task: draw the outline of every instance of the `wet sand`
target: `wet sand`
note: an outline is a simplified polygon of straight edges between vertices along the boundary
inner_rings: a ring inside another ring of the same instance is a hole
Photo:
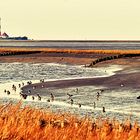
[[[31,90],[34,95],[33,88],[34,87],[36,87],[36,89],[49,88],[66,88],[71,87],[88,86],[103,86],[107,89],[118,88],[132,89],[130,88],[139,89],[140,87],[140,73],[129,73],[127,74],[117,74],[109,77],[91,78],[79,79],[65,80],[53,81],[49,81],[42,83],[38,83],[30,85],[28,85],[22,88],[22,89],[24,93],[28,93],[29,90]]]
[[[112,60],[107,61],[99,63],[93,67],[99,67],[112,65],[113,64],[124,65],[126,66],[124,70],[120,71],[115,75],[110,77],[94,78],[81,79],[73,80],[65,80],[49,82],[44,83],[44,87],[64,88],[69,87],[75,86],[76,87],[80,86],[84,86],[88,85],[105,86],[109,88],[119,88],[122,83],[126,88],[139,88],[140,86],[140,72],[139,74],[140,68],[140,57],[136,57],[132,58],[124,58]],[[104,57],[112,54],[75,54],[69,53],[71,54],[63,53],[39,53],[37,54],[20,55],[10,56],[4,56],[0,57],[0,62],[9,63],[16,62],[42,63],[58,63],[76,65],[87,65],[91,63],[94,60],[98,58]],[[126,71],[130,71],[128,74],[124,72]],[[133,72],[134,70],[138,70],[138,72]],[[40,84],[36,84],[36,86],[40,86]],[[26,86],[25,89],[27,88]],[[32,87],[27,87],[30,88]]]
[[[32,63],[57,63],[68,64],[72,64],[83,65],[91,63],[92,61],[99,57],[104,56],[104,54],[102,55],[96,54],[92,55],[94,54],[75,54],[59,53],[42,53],[44,52],[35,54],[22,55],[8,56],[4,56],[0,57],[0,62],[5,62],[3,63],[8,62],[8,63],[15,62],[20,62],[27,63],[25,62]]]
[[[18,62],[33,63],[57,63],[77,65],[84,65],[89,64],[96,59],[108,56],[111,56],[115,54],[100,54],[94,53],[90,54],[84,53],[79,54],[69,53],[54,53],[40,52],[42,53],[30,54],[19,55],[7,56],[1,56],[0,59],[0,64],[1,62],[6,63]],[[112,60],[102,62],[95,65],[95,67],[99,67],[99,66],[115,64],[121,65],[136,66],[136,67],[140,65],[140,57],[135,57],[131,58],[123,58]]]

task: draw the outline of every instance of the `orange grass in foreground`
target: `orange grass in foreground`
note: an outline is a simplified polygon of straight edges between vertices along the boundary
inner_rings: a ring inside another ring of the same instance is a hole
[[[140,50],[84,50],[68,49],[60,49],[44,48],[0,48],[0,52],[17,52],[24,51],[28,51],[32,52],[33,51],[38,51],[52,53],[76,53],[74,54],[83,53],[92,53],[107,54],[140,54]]]
[[[139,140],[140,138],[140,128],[136,122],[132,125],[131,124],[129,120],[127,120],[124,122],[120,124],[119,121],[99,118],[94,120],[90,120],[90,119],[85,117],[81,119],[79,118],[66,113],[65,114],[57,113],[59,114],[54,114],[50,112],[42,111],[44,110],[34,109],[29,107],[25,107],[21,109],[21,103],[20,103],[16,105],[7,104],[9,105],[0,105],[0,139],[3,140],[3,139],[10,140],[14,139],[19,140],[28,140],[26,139],[35,140],[89,140]]]

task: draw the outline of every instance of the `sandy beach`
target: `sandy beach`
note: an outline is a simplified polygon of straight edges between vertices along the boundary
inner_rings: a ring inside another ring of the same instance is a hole
[[[51,87],[58,88],[67,88],[71,87],[88,86],[92,86],[90,85],[97,86],[104,86],[108,88],[108,89],[117,88],[125,88],[129,89],[130,88],[139,89],[140,87],[140,83],[139,79],[140,77],[140,73],[130,73],[126,74],[117,74],[109,77],[95,78],[78,79],[66,80],[52,81],[48,81],[43,83],[39,83],[25,86],[23,89],[24,94],[25,93],[29,93],[26,91],[31,90],[34,85],[37,89],[48,88],[53,88]],[[43,88],[42,86],[43,84]]]

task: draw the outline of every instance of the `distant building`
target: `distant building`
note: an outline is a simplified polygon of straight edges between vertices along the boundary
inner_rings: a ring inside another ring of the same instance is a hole
[[[8,34],[4,32],[4,33],[0,35],[1,38],[8,38],[10,36]]]
[[[1,31],[1,26],[2,28],[1,23],[1,17],[0,20],[0,40],[28,40],[28,37],[24,36],[25,37],[11,37],[6,33],[4,32],[3,34]]]

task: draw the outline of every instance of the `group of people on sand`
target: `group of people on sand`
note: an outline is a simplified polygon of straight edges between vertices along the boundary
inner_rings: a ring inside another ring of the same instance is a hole
[[[97,100],[98,102],[101,95],[103,91],[104,92],[103,88],[102,90],[101,88],[100,91],[98,91],[96,96]],[[105,109],[104,105],[102,109],[103,113],[107,112],[105,110]],[[96,103],[94,101],[94,108],[96,108]]]
[[[30,88],[28,91],[28,94],[20,92],[20,94],[19,92],[20,96],[24,99],[27,99],[28,96],[30,96],[31,92]],[[20,82],[17,87],[13,84],[12,86],[12,90],[16,92],[18,86],[18,88],[20,88],[25,85],[23,81],[20,85]],[[74,101],[72,97],[73,97],[73,95],[68,93],[67,94],[69,101],[70,99],[70,104],[73,105],[74,103]],[[36,96],[40,102],[41,101],[41,97],[38,92],[34,97],[33,95],[31,96],[32,100],[36,100],[35,99]],[[101,93],[105,90],[101,89],[102,90],[98,91],[96,96],[97,100],[98,101],[101,95]],[[53,102],[55,97],[54,96],[51,92],[50,94],[50,99],[47,100],[47,102]],[[4,92],[8,94],[6,95],[10,95],[10,91],[5,89]],[[28,81],[27,84],[27,85],[31,85],[32,83],[32,81]],[[77,87],[75,91],[77,94],[79,91]],[[81,108],[82,104],[81,106],[81,103],[78,103],[79,108]],[[41,79],[40,82],[43,83],[44,81],[44,79]],[[96,108],[96,104],[94,101],[94,108]],[[103,112],[105,112],[105,107],[103,107]],[[36,89],[36,86],[31,87],[34,89]]]
[[[35,100],[35,97],[37,97],[38,101],[42,101],[40,100],[42,99],[39,93],[37,93],[34,97],[32,94],[31,98],[32,96],[32,100]],[[28,96],[31,96],[26,94],[26,93],[20,93],[20,95],[23,99],[27,99]],[[48,102],[52,101],[53,103],[54,99],[54,96],[51,92],[50,97],[52,99],[48,99],[47,102]],[[31,91],[28,91],[28,94],[30,92],[31,94]]]
[[[68,98],[69,100],[70,98],[70,104],[73,105],[74,103],[74,101],[72,97],[73,97],[73,95],[68,93],[67,92]],[[104,90],[102,89],[99,90],[101,91],[98,91],[96,96],[97,100],[98,102],[99,100],[99,98]],[[105,108],[104,105],[102,110],[104,114],[106,111],[105,112]],[[96,108],[96,102],[93,103],[94,108]],[[79,108],[83,105],[80,103],[78,103]],[[77,87],[76,89],[76,93],[80,92],[79,91]]]
[[[16,92],[17,88],[14,84],[12,85],[12,89],[15,93]],[[9,95],[11,94],[10,90],[5,89],[4,92],[5,94],[6,92],[8,96]],[[21,88],[21,84],[19,84],[18,83],[18,87]],[[24,85],[24,83],[22,83],[23,87]]]
[[[17,90],[17,88],[22,88],[20,87],[24,86],[24,82],[20,83],[19,82],[18,86],[17,86],[13,84],[11,88],[12,88],[12,91],[16,92]],[[10,95],[11,93],[9,89],[8,90],[6,89],[5,88],[4,93],[7,93],[7,95]],[[31,81],[28,81],[30,82],[27,82],[28,85]]]
[[[74,104],[74,100],[72,99],[73,95],[68,93],[67,93],[69,101],[70,99],[70,104],[73,105]],[[80,105],[82,104],[78,103],[79,108],[82,106]],[[76,88],[76,93],[78,93],[78,88]]]
[[[24,99],[27,99],[28,96],[30,96],[25,93],[20,92],[20,94],[19,92],[20,96]],[[41,100],[41,96],[38,94],[36,94],[37,97],[40,102]],[[34,99],[35,101],[35,96],[31,96],[33,101]]]
[[[103,89],[99,89],[101,90],[97,92],[97,100],[99,100],[99,98],[104,90]]]
[[[10,95],[10,91],[5,89],[4,92],[5,93],[7,93],[7,95]]]

